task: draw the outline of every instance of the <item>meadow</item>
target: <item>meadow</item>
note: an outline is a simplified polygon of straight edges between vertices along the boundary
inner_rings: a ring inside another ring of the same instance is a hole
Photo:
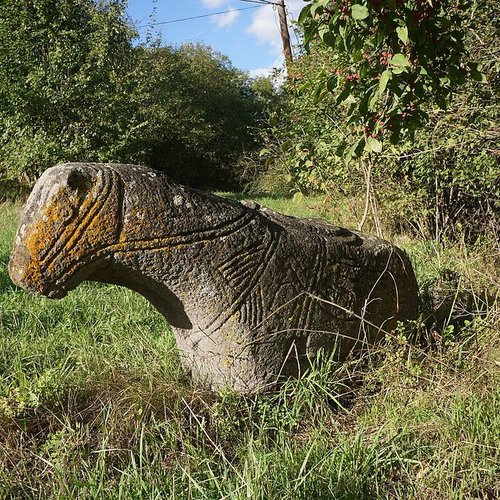
[[[85,283],[59,302],[34,296],[12,285],[6,269],[20,210],[19,204],[0,205],[0,498],[157,499],[352,499],[395,498],[416,499],[500,498],[500,268],[498,241],[483,239],[471,246],[457,240],[445,246],[408,235],[392,235],[392,239],[410,254],[420,287],[422,315],[408,333],[394,332],[379,347],[339,365],[328,359],[318,359],[303,379],[285,381],[280,392],[244,397],[225,390],[215,394],[193,384],[180,370],[174,339],[163,317],[140,295],[124,288]],[[321,209],[321,199],[258,198],[258,202],[291,215],[337,217]]]

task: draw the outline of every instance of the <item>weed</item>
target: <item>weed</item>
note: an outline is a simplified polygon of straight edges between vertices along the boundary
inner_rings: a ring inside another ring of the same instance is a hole
[[[226,390],[213,394],[193,385],[181,372],[175,342],[163,318],[143,298],[124,288],[85,283],[59,303],[30,295],[11,284],[6,269],[19,207],[5,204],[0,209],[0,498],[67,498],[110,499],[123,498],[250,499],[493,498],[500,496],[500,365],[498,278],[495,257],[484,240],[473,247],[439,245],[398,236],[398,242],[408,250],[417,271],[424,313],[433,313],[425,295],[433,283],[444,289],[451,275],[454,301],[441,326],[422,318],[393,333],[367,355],[340,364],[320,354],[300,380],[284,380],[279,392],[245,397]],[[285,212],[311,216],[306,201],[266,198],[265,202]],[[455,322],[458,305],[471,314]],[[460,302],[465,290],[472,299]]]

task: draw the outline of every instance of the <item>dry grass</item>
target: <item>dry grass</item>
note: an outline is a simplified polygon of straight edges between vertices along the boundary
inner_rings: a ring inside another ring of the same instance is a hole
[[[500,360],[498,281],[498,259],[491,242],[479,242],[473,249],[460,243],[445,247],[399,235],[398,240],[411,254],[422,291],[424,317],[413,325],[411,343],[402,331],[393,335],[368,356],[339,365],[327,359],[319,360],[303,380],[289,380],[279,393],[246,398],[230,392],[208,393],[188,381],[179,369],[175,343],[162,317],[145,300],[128,290],[85,283],[59,303],[30,295],[12,285],[5,270],[18,212],[17,206],[3,205],[0,212],[0,498],[188,498],[317,499],[408,498],[412,499],[493,498],[500,497]],[[285,212],[304,215],[311,200],[264,200]],[[432,317],[434,302],[446,296],[452,309],[439,321]]]

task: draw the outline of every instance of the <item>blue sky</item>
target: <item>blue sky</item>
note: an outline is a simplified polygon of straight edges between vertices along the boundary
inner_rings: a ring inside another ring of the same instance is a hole
[[[281,67],[283,60],[277,13],[272,5],[261,6],[250,1],[236,0],[128,0],[128,14],[136,26],[144,26],[151,22],[157,23],[191,17],[223,12],[224,14],[155,26],[149,29],[155,35],[161,34],[163,43],[176,45],[185,42],[201,42],[228,56],[235,66],[249,72],[251,76],[266,74],[274,67]],[[285,0],[288,9],[289,21],[296,19],[301,9],[305,4],[303,0]],[[139,31],[144,40],[148,27],[140,27]],[[293,30],[290,30],[292,44],[297,42]]]

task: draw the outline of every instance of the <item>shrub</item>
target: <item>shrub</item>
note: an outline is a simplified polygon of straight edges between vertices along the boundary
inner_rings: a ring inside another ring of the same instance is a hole
[[[446,112],[430,105],[423,107],[430,119],[411,140],[401,140],[395,145],[384,147],[371,180],[373,191],[372,210],[376,218],[378,205],[393,228],[413,228],[420,233],[438,238],[456,237],[464,232],[467,239],[473,239],[481,233],[498,227],[500,172],[498,165],[498,111],[499,107],[498,40],[495,34],[495,3],[491,0],[477,0],[470,8],[465,40],[466,49],[479,64],[487,82],[469,81],[457,92]],[[345,142],[355,134],[357,125],[350,123],[346,107],[337,103],[335,93],[322,93],[320,84],[332,70],[331,50],[320,44],[312,47],[310,52],[301,56],[294,64],[293,76],[285,85],[279,106],[269,120],[263,157],[267,165],[267,172],[286,172],[280,177],[294,184],[296,190],[326,192],[333,198],[340,197],[360,198],[365,189],[365,172],[360,164],[345,154]]]

